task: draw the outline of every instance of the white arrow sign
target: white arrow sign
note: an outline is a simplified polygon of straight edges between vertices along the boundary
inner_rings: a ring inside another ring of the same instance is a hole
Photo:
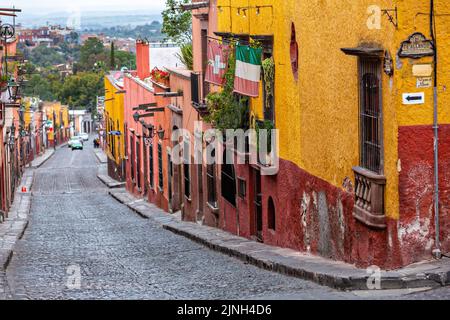
[[[423,92],[419,92],[421,93],[404,93],[403,96],[403,104],[406,105],[411,105],[424,104],[425,102],[425,93]]]

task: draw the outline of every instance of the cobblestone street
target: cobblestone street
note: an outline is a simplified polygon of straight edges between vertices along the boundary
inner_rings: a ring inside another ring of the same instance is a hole
[[[366,296],[338,291],[309,282],[262,270],[233,258],[211,251],[205,247],[163,229],[150,220],[143,219],[126,207],[113,199],[107,193],[107,189],[96,177],[99,164],[89,143],[84,151],[71,151],[67,148],[62,148],[42,167],[36,171],[33,194],[30,224],[23,238],[16,246],[13,259],[5,274],[0,273],[0,298],[27,299],[247,299],[354,299],[370,297],[379,298],[383,296],[370,294]],[[417,298],[436,298],[434,292],[417,294]],[[438,291],[441,298],[449,294],[448,288]],[[73,277],[79,271],[81,275],[79,284]]]
[[[60,149],[42,168],[36,171],[30,224],[23,239],[17,244],[13,259],[8,269],[7,276],[13,299],[148,299],[243,298],[302,293],[305,298],[344,298],[347,294],[308,282],[264,271],[208,249],[160,228],[148,220],[144,220],[108,195],[106,187],[96,178],[98,164],[89,142],[84,151],[71,151],[67,148]],[[71,272],[79,267],[81,274],[81,289],[69,289]],[[5,281],[0,274],[0,286]]]

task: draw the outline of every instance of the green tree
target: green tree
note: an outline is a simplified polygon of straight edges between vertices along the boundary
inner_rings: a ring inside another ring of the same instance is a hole
[[[116,51],[115,54],[115,58],[116,66],[119,70],[124,67],[128,68],[130,70],[134,70],[136,67],[136,58],[135,54],[129,52],[123,51]]]
[[[45,45],[41,45],[36,48],[30,52],[25,53],[25,58],[33,62],[36,66],[41,67],[48,67],[53,65],[62,64],[66,62],[66,58],[63,53],[59,52],[56,48],[49,48]]]
[[[111,44],[110,61],[110,67],[113,71],[116,67],[115,56],[115,45],[113,41]]]
[[[180,7],[181,4],[186,4],[192,2],[189,0],[166,0],[166,9],[162,12],[163,22],[162,32],[167,35],[168,39],[169,39],[181,45],[192,42],[192,17],[191,12],[187,11],[183,11]]]
[[[24,90],[25,95],[30,96],[38,96],[43,100],[48,101],[52,101],[56,98],[52,91],[51,85],[49,80],[46,78],[42,77],[36,74],[31,77]]]
[[[96,102],[97,96],[103,95],[104,91],[104,83],[103,79],[104,75],[102,72],[98,73],[92,72],[82,72],[66,78],[59,93],[58,98],[64,103],[75,109],[86,109],[94,112],[96,108]]]
[[[79,34],[76,32],[74,31],[70,33],[69,37],[69,41],[72,43],[78,43],[79,39]]]
[[[193,63],[194,65],[193,56],[193,48],[192,43],[187,43],[182,45],[180,49],[180,53],[177,53],[176,56],[186,67],[187,69],[192,70],[193,70]]]
[[[95,67],[98,62],[107,62],[107,57],[104,45],[98,38],[89,38],[80,49],[80,59],[78,65],[78,70],[83,71],[91,71]]]

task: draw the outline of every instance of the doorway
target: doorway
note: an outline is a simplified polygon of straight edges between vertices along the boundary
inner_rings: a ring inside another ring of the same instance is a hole
[[[261,178],[261,174],[259,170],[254,169],[254,199],[253,203],[254,211],[253,209],[254,215],[254,228],[253,233],[256,238],[257,242],[263,242],[263,222],[262,197]]]
[[[198,182],[197,180],[198,188],[198,208],[196,216],[197,216],[197,222],[202,224],[204,215],[203,210],[203,205],[204,201],[203,196],[203,165],[198,163],[197,168],[197,174]]]
[[[170,187],[171,191],[170,194],[171,200],[170,198],[171,209],[173,213],[175,213],[181,210],[181,204],[183,203],[182,180],[182,165],[178,164],[174,165],[171,156],[169,163],[169,172],[170,170],[169,179]],[[174,141],[172,150],[176,150],[178,145],[180,144],[180,140]],[[172,129],[172,132],[179,130],[175,125]],[[181,153],[177,155],[174,155],[174,157],[181,157]],[[182,148],[178,148],[179,151]]]
[[[172,213],[176,212],[174,207],[173,200],[173,186],[172,188],[173,182],[173,165],[172,158],[170,153],[168,153],[168,187],[169,207],[171,208],[169,208],[172,212]]]
[[[137,187],[140,192],[141,190],[141,154],[140,143],[139,139],[136,139],[136,177]]]

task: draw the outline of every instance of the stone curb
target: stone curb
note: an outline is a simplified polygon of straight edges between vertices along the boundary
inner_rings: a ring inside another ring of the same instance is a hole
[[[113,179],[108,176],[100,174],[97,174],[97,178],[105,184],[109,189],[113,189],[122,188],[126,185],[125,184],[124,182],[119,182]]]
[[[42,159],[42,161],[38,164],[33,166],[32,164],[31,168],[33,169],[35,169],[39,168],[45,164],[55,153],[56,152],[52,149],[48,149],[49,153],[50,153],[46,158]],[[42,158],[44,155],[46,154],[42,155]]]
[[[104,158],[101,157],[99,153],[102,153],[94,149],[94,154],[99,162],[102,164],[104,164],[108,163],[106,155],[105,156]]]
[[[368,290],[369,275],[366,269],[359,269],[352,265],[315,256],[303,254],[290,249],[274,247],[233,235],[222,230],[193,223],[181,221],[175,217],[170,215],[153,205],[136,198],[124,189],[116,189],[109,192],[111,196],[144,218],[154,220],[165,229],[203,245],[215,251],[226,254],[263,269],[311,281],[340,290]],[[422,288],[424,287],[435,288],[450,284],[450,259],[430,262],[413,265],[396,271],[381,271],[381,280],[380,285],[382,290]]]

